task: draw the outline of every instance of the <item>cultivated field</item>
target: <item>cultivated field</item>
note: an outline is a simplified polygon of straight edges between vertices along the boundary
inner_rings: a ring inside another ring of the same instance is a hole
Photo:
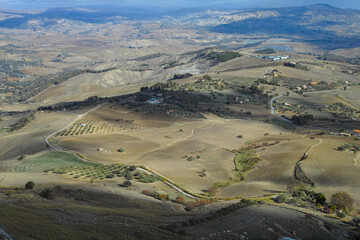
[[[309,153],[308,157],[302,164],[302,168],[305,173],[316,185],[319,190],[329,194],[339,191],[346,191],[356,200],[356,204],[360,204],[360,194],[359,190],[360,180],[360,166],[359,153],[355,153],[352,151],[338,151],[337,148],[342,145],[351,142],[341,137],[338,138],[322,139],[321,143],[313,148]]]
[[[247,174],[245,182],[237,183],[223,189],[219,192],[219,196],[225,197],[242,196],[240,195],[253,196],[265,195],[271,193],[275,193],[278,191],[285,191],[287,185],[296,181],[294,174],[295,164],[315,141],[308,138],[304,138],[295,134],[285,134],[287,135],[275,136],[269,136],[264,138],[259,141],[253,142],[258,144],[265,142],[280,141],[280,143],[269,147],[259,149],[258,154],[262,160],[255,169]]]
[[[5,134],[5,135],[0,137],[0,160],[3,160],[13,158],[22,155],[33,154],[47,149],[46,145],[44,140],[47,136],[70,123],[74,119],[74,115],[65,112],[47,113],[43,113],[39,112],[35,114],[35,120],[31,122],[26,126],[20,130]]]
[[[286,131],[276,127],[256,121],[234,120],[225,120],[209,114],[206,120],[196,121],[187,121],[183,119],[177,119],[160,115],[156,118],[156,114],[146,115],[129,111],[125,112],[123,108],[118,109],[113,106],[106,106],[89,114],[84,120],[96,121],[92,119],[114,122],[118,117],[127,121],[133,120],[132,124],[147,127],[147,129],[128,130],[120,134],[110,133],[99,133],[95,135],[74,136],[60,137],[55,138],[63,148],[80,153],[88,159],[97,162],[143,165],[159,174],[196,193],[201,193],[217,182],[225,182],[235,177],[233,160],[235,155],[231,150],[240,148],[245,142],[259,138],[267,134],[277,135]],[[206,172],[206,177],[200,176],[204,168]],[[119,152],[119,147],[125,151]],[[237,138],[240,134],[243,138]]]
[[[93,166],[96,164],[82,161],[71,154],[63,152],[47,152],[39,156],[29,159],[20,164],[15,167],[15,172],[43,172],[46,170],[60,168],[73,166],[74,167],[80,167]]]

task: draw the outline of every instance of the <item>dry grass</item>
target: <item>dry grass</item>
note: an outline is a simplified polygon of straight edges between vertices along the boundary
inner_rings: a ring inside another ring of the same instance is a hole
[[[265,133],[277,135],[281,132],[287,132],[274,126],[255,121],[233,120],[224,120],[213,115],[207,115],[208,119],[203,121],[192,121],[176,123],[174,118],[157,116],[154,114],[149,116],[141,113],[127,112],[122,108],[113,106],[104,107],[84,118],[93,121],[102,119],[112,123],[118,118],[134,120],[133,124],[153,127],[151,129],[134,131],[128,131],[124,134],[109,134],[82,136],[72,136],[61,138],[60,145],[65,148],[82,154],[91,160],[98,162],[105,162],[129,164],[144,165],[165,177],[197,193],[201,193],[217,182],[225,182],[237,176],[234,172],[235,166],[233,160],[236,155],[227,150],[238,149],[247,141],[262,137]],[[200,177],[202,169],[206,169],[207,177]],[[122,153],[116,152],[119,147],[126,150]],[[236,137],[243,134],[242,139]],[[98,151],[99,147],[105,151]]]
[[[44,140],[47,136],[70,123],[73,120],[74,116],[62,112],[56,113],[42,113],[38,112],[36,115],[36,120],[32,122],[20,130],[8,135],[6,135],[0,138],[0,160],[9,159],[20,155],[33,154],[45,150],[46,146]]]

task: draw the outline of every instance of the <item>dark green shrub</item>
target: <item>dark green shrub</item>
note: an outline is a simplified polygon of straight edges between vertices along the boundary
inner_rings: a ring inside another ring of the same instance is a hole
[[[136,166],[134,165],[133,165],[129,167],[129,171],[135,171],[136,170]]]
[[[354,220],[353,221],[355,225],[359,225],[360,223],[360,217],[356,217],[352,219]]]
[[[278,196],[277,201],[279,203],[284,203],[288,201],[288,199],[286,195],[282,194]]]
[[[329,213],[334,213],[336,210],[336,206],[332,204],[333,205],[330,205],[329,209]]]
[[[315,197],[316,203],[320,203],[322,205],[326,202],[326,198],[324,194],[323,193],[319,193],[315,195]]]
[[[132,180],[134,178],[132,174],[130,172],[126,174],[125,177],[127,180]]]
[[[131,182],[127,180],[128,181],[124,181],[123,183],[123,187],[128,187],[132,186],[132,183]]]
[[[337,217],[341,218],[345,218],[346,217],[346,213],[342,211],[337,211],[336,214]]]
[[[39,195],[44,198],[51,200],[55,198],[55,197],[54,193],[52,189],[47,188],[45,189],[41,192],[40,193]]]
[[[34,185],[35,185],[34,182],[30,181],[25,184],[25,188],[31,190],[29,189],[33,189]]]

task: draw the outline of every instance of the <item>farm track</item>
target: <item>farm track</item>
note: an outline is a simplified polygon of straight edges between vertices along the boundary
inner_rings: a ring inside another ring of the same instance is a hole
[[[355,166],[359,166],[359,163],[358,163],[360,159],[360,152],[358,152],[357,154],[356,152],[355,158],[354,156],[353,161]]]
[[[101,107],[105,105],[106,104],[101,104],[96,107],[91,109],[83,114],[77,115],[76,119],[70,123],[70,124],[63,128],[49,135],[45,140],[46,145],[52,150],[56,151],[65,152],[70,152],[56,146],[49,141],[50,138],[63,131],[68,128],[83,117],[87,115],[89,113],[96,110]],[[82,158],[80,160],[87,161],[86,159]]]
[[[159,147],[148,152],[146,152],[138,156],[137,156],[135,160],[140,159],[146,156],[151,156],[155,154],[157,152],[172,146],[179,142],[185,141],[192,137],[196,129],[197,130],[198,130],[206,126],[207,125],[202,125],[195,129],[193,129],[191,130],[189,135],[184,138],[176,140],[165,145],[163,145]]]
[[[321,138],[318,142],[311,146],[309,148],[304,154],[300,160],[296,163],[294,171],[294,175],[296,179],[307,184],[310,184],[313,188],[315,185],[315,184],[311,179],[306,176],[301,167],[301,163],[308,158],[308,155],[311,150],[315,147],[322,143],[322,139]]]

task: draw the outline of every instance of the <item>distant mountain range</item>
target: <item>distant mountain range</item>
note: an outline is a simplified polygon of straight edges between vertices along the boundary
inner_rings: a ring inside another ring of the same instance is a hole
[[[323,4],[319,4],[310,6],[272,9],[262,9],[263,12],[272,12],[273,16],[255,17],[249,18],[239,21],[234,21],[230,23],[222,24],[210,28],[210,31],[221,33],[242,34],[264,34],[272,36],[292,36],[314,44],[321,44],[325,49],[338,48],[347,48],[360,46],[360,10],[346,9],[342,9]]]
[[[190,8],[172,12],[165,13],[151,9],[143,9],[131,7],[123,7],[117,8],[105,7],[100,10],[96,8],[67,8],[47,9],[35,11],[18,11],[0,10],[0,27],[6,28],[27,29],[30,22],[35,20],[42,23],[45,27],[52,24],[55,20],[64,19],[74,21],[80,21],[93,24],[124,21],[125,20],[141,21],[146,20],[156,20],[175,24],[181,26],[200,28],[206,31],[227,34],[264,35],[274,37],[292,37],[313,43],[323,45],[323,47],[328,49],[335,48],[360,46],[360,10],[346,9],[337,8],[324,4],[318,4],[310,6],[278,8],[263,8],[240,10],[236,9],[232,10]]]

